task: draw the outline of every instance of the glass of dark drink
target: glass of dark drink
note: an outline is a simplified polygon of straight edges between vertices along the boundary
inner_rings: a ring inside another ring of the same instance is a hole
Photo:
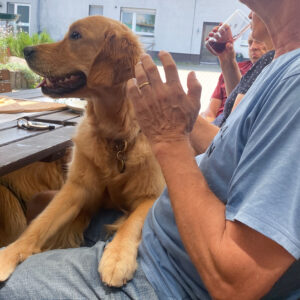
[[[233,43],[236,40],[250,27],[250,20],[241,10],[237,9],[218,29],[216,33],[209,37],[206,42],[206,47],[212,54],[217,56],[224,51],[226,47],[226,43],[231,42]]]

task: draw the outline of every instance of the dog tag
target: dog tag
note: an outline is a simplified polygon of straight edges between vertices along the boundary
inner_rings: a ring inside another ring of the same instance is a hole
[[[116,152],[117,166],[120,173],[124,173],[126,167],[125,163],[126,159],[127,141],[123,140],[117,140],[113,141],[113,151]]]
[[[120,173],[124,173],[124,172],[126,168],[125,162],[125,158],[123,158],[124,153],[118,152],[117,155],[117,161],[118,169]],[[118,155],[120,153],[122,154],[120,155],[119,156],[122,156],[122,158],[118,158]]]

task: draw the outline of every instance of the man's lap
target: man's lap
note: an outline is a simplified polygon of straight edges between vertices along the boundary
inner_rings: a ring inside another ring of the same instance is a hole
[[[90,247],[84,247],[72,249],[54,250],[31,256],[27,260],[20,264],[7,282],[0,284],[0,300],[15,299],[29,300],[54,299],[141,299],[158,299],[140,266],[134,275],[134,279],[121,288],[111,288],[102,284],[98,270],[98,265],[105,247],[106,242],[100,240],[94,245]],[[94,243],[90,238],[95,239],[99,225],[102,221],[97,217],[86,232],[85,236],[89,236],[89,244]],[[112,213],[111,219],[115,219],[119,214]]]

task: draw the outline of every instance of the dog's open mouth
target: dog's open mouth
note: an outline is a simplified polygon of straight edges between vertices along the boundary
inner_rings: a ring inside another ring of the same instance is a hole
[[[41,87],[44,94],[56,95],[60,95],[69,94],[81,88],[86,85],[86,77],[84,73],[82,72],[76,72],[76,73],[65,75],[67,76],[61,77],[48,77],[44,78],[42,82],[40,83],[38,87]]]

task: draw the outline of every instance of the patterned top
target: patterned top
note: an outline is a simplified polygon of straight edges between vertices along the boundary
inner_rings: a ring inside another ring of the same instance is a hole
[[[237,96],[239,94],[246,94],[246,93],[260,73],[268,64],[270,64],[274,57],[275,52],[276,51],[272,50],[262,56],[244,76],[242,77],[240,82],[231,93],[227,99],[225,104],[223,113],[218,116],[213,122],[213,124],[218,126],[221,127],[226,120],[230,114]]]
[[[217,86],[216,87],[213,93],[211,98],[219,99],[221,102],[221,104],[219,108],[216,116],[218,116],[223,112],[225,103],[226,103],[227,97],[225,84],[223,74],[220,74],[220,75]],[[253,65],[251,62],[252,61],[247,60],[247,61],[240,62],[239,61],[238,66],[243,77],[243,75],[244,75],[250,70]]]

